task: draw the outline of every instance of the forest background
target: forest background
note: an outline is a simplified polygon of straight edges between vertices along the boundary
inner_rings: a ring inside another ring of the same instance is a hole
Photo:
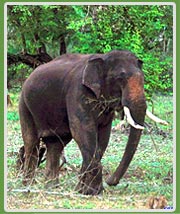
[[[16,82],[23,81],[35,67],[65,53],[105,53],[114,49],[127,49],[135,53],[144,63],[143,70],[145,74],[145,90],[149,98],[155,92],[168,93],[172,94],[173,82],[172,55],[173,57],[173,7],[166,5],[148,5],[140,6],[128,5],[124,6],[112,5],[66,6],[68,5],[51,6],[47,5],[23,6],[24,5],[12,6],[9,5],[7,13],[8,31],[8,51],[7,55],[8,63],[8,89]]]

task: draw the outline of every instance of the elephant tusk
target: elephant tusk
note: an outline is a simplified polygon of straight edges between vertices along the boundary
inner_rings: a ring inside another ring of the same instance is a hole
[[[130,111],[128,107],[124,106],[124,112],[128,122],[130,125],[137,129],[143,130],[144,128],[144,127],[136,123],[133,119],[131,115]]]
[[[150,112],[151,111],[146,110],[146,115],[151,119],[156,122],[162,124],[167,125],[169,124],[165,121],[157,117]]]

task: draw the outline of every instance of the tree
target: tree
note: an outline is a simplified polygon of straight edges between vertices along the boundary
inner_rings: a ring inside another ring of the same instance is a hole
[[[91,53],[103,53],[115,49],[128,49],[135,53],[138,57],[144,61],[144,68],[146,83],[145,85],[148,95],[152,95],[154,90],[162,91],[167,90],[168,92],[172,91],[172,55],[173,15],[172,6],[164,5],[91,5],[87,6],[47,5],[26,6],[20,5],[8,6],[8,64],[9,66],[15,63],[24,63],[34,68],[40,64],[50,61],[53,58],[66,52]]]

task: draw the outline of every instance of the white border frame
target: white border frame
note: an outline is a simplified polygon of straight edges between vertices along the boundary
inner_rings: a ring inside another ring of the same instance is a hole
[[[5,69],[4,76],[4,132],[4,160],[4,210],[7,212],[33,212],[31,213],[38,212],[174,212],[176,209],[176,4],[173,2],[9,2],[4,4],[4,71]],[[47,210],[41,209],[33,209],[35,210],[27,209],[7,209],[7,157],[6,153],[7,149],[7,96],[7,6],[10,5],[171,5],[173,8],[173,209],[161,209],[163,210],[157,209],[131,209],[133,210],[127,209],[128,210],[122,209],[107,209],[109,210],[103,209],[51,209]]]

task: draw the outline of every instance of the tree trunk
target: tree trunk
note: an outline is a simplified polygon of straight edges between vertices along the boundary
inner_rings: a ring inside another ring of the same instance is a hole
[[[66,36],[62,35],[60,37],[60,55],[62,55],[66,53],[66,48],[65,37]]]

